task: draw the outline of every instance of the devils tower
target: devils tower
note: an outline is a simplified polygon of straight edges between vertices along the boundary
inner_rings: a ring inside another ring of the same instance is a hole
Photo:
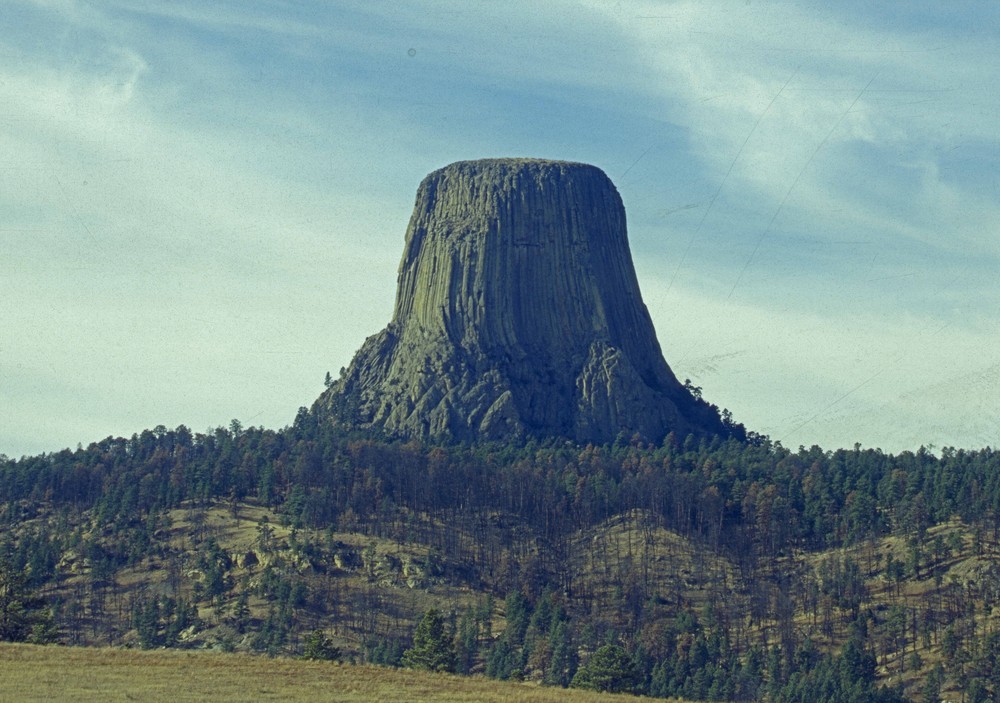
[[[585,164],[535,159],[490,159],[455,163],[429,174],[418,187],[414,210],[407,229],[393,316],[387,327],[366,340],[348,368],[315,403],[313,412],[345,427],[378,430],[392,436],[455,440],[558,436],[583,442],[607,443],[623,432],[657,442],[672,430],[680,435],[723,430],[716,409],[691,395],[666,364],[640,293],[628,246],[624,208],[617,190],[601,169]]]

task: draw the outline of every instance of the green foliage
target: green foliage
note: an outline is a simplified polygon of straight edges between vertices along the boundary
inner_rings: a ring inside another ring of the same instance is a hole
[[[183,599],[176,599],[168,598],[151,598],[137,603],[132,614],[132,624],[138,636],[140,645],[143,649],[174,646],[179,642],[181,633],[186,629],[193,626],[197,627],[199,623],[197,607]]]
[[[404,646],[399,640],[376,637],[371,637],[366,639],[362,646],[365,661],[369,663],[397,667],[401,665],[404,651]]]
[[[990,518],[998,504],[1000,455],[991,449],[974,452],[947,450],[938,458],[925,451],[890,456],[876,450],[823,451],[816,447],[792,452],[771,442],[668,437],[662,446],[649,448],[626,441],[609,447],[583,448],[560,443],[420,449],[347,437],[302,409],[291,427],[279,432],[234,424],[202,434],[159,428],[125,438],[108,438],[82,449],[0,462],[0,490],[10,516],[14,505],[45,499],[53,505],[95,510],[99,523],[124,528],[146,525],[146,518],[187,501],[238,500],[254,494],[265,505],[280,506],[290,523],[323,528],[348,511],[359,528],[382,530],[386,514],[398,509],[429,512],[459,508],[468,517],[509,510],[542,540],[548,541],[633,509],[653,510],[666,526],[686,536],[709,539],[731,549],[749,544],[756,557],[768,557],[794,546],[818,548],[853,543],[893,531],[913,538],[918,546],[930,526],[957,513],[968,523]],[[55,552],[34,546],[31,577],[36,586],[52,575]],[[150,531],[138,530],[122,557],[145,554]],[[911,574],[922,566],[909,558]]]
[[[640,683],[640,674],[628,653],[620,645],[608,644],[598,649],[577,672],[570,685],[577,688],[616,693],[635,693]]]
[[[458,625],[455,644],[456,664],[456,672],[464,674],[470,674],[479,654],[479,623],[474,609],[470,607],[464,611]]]
[[[58,628],[70,642],[118,638],[134,627],[142,646],[175,646],[184,630],[199,621],[185,573],[198,567],[200,595],[244,646],[271,653],[289,653],[315,624],[350,609],[320,590],[319,578],[289,569],[288,554],[273,525],[260,521],[255,548],[273,558],[238,586],[227,558],[204,525],[188,562],[168,553],[165,515],[181,506],[193,517],[222,501],[237,513],[243,501],[259,500],[304,534],[343,526],[383,540],[415,540],[433,549],[426,572],[507,596],[499,608],[506,626],[494,640],[491,606],[457,614],[444,636],[457,670],[566,686],[577,674],[577,655],[609,642],[628,642],[639,690],[655,695],[746,700],[801,691],[845,689],[841,678],[875,691],[871,656],[885,657],[894,673],[943,656],[940,686],[1000,696],[1000,645],[981,624],[996,596],[986,579],[953,584],[947,574],[974,547],[992,559],[1000,517],[1000,451],[884,452],[878,450],[801,448],[793,451],[759,437],[754,442],[670,436],[657,448],[624,437],[609,447],[582,447],[562,442],[430,447],[346,435],[301,408],[293,425],[279,432],[235,424],[201,433],[161,427],[126,438],[108,438],[82,449],[0,462],[0,553],[25,594],[58,593],[67,600],[57,609],[13,607],[9,613],[35,613],[27,632],[18,625],[17,637],[51,639]],[[574,539],[604,530],[608,520],[641,514],[640,530],[668,530],[693,545],[700,558],[725,560],[735,567],[733,588],[721,587],[696,604],[654,580],[660,555],[638,549],[595,557],[595,566],[616,581],[601,593],[570,569]],[[174,560],[177,582],[155,597],[121,593],[120,571],[152,556],[162,565]],[[357,629],[368,660],[399,664],[402,654],[397,633]],[[872,611],[871,633],[860,633],[835,658],[821,654],[802,639],[806,627],[823,652],[842,644],[849,621]],[[289,548],[321,566],[336,549],[304,539]],[[787,559],[836,548],[810,568],[779,575]],[[902,597],[906,578],[918,578],[930,592],[918,605]],[[892,535],[893,553],[869,547]],[[959,516],[962,529],[936,527]],[[104,602],[120,602],[117,622]],[[908,685],[919,698],[924,680]],[[767,623],[767,646],[757,638]],[[891,587],[879,593],[879,577]]]
[[[505,609],[506,625],[505,638],[514,646],[522,645],[530,622],[531,606],[526,597],[519,591],[513,591],[505,598]]]
[[[279,654],[288,637],[290,626],[287,615],[277,610],[273,606],[268,609],[268,614],[257,633],[252,637],[251,645],[255,651],[265,653],[269,656],[275,656]]]
[[[0,641],[15,642],[31,642],[41,644],[52,643],[55,639],[55,630],[51,612],[46,601],[31,590],[28,579],[23,572],[15,571],[9,562],[0,560]]]
[[[251,621],[251,611],[249,607],[249,594],[246,590],[242,590],[238,597],[232,615],[232,624],[238,633],[243,634],[247,629]]]
[[[445,631],[444,620],[441,614],[437,610],[432,608],[426,612],[416,629],[414,636],[413,646],[403,653],[402,664],[407,667],[411,668],[442,672],[454,672],[456,667],[456,657],[452,643]]]
[[[229,556],[222,550],[214,539],[209,539],[204,544],[198,556],[198,568],[203,572],[203,594],[208,600],[220,596],[231,587],[226,575],[229,568],[231,566]]]
[[[159,600],[151,599],[144,604],[138,605],[133,615],[133,623],[139,639],[140,645],[143,649],[150,649],[162,645],[163,641],[160,635],[160,615]]]
[[[303,653],[303,658],[309,660],[317,660],[332,661],[339,660],[342,655],[342,650],[334,645],[333,642],[322,630],[316,629],[311,632],[305,639]]]
[[[571,638],[570,629],[566,621],[554,621],[548,640],[551,657],[543,679],[546,684],[563,687],[567,687],[572,680],[577,668],[577,655]]]
[[[522,659],[520,650],[514,647],[506,637],[502,637],[491,649],[486,662],[486,675],[501,680],[520,679],[522,671]]]

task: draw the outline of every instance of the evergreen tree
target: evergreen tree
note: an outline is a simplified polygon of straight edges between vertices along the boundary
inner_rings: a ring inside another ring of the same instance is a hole
[[[639,682],[639,675],[633,660],[621,646],[610,644],[600,647],[578,671],[572,680],[572,687],[612,693],[636,693]]]
[[[519,662],[517,652],[506,637],[501,637],[491,649],[486,661],[486,676],[502,680],[516,678],[515,673],[519,668]]]
[[[456,646],[456,653],[457,669],[459,673],[466,674],[470,673],[478,653],[479,625],[473,610],[470,606],[463,614],[458,626]]]
[[[243,589],[238,596],[232,617],[233,625],[238,633],[243,634],[246,630],[251,620],[251,611],[249,605],[249,592]]]
[[[456,657],[453,645],[445,631],[443,616],[437,610],[432,608],[426,612],[415,631],[413,646],[404,652],[402,660],[403,665],[411,668],[435,671],[454,672],[456,665]]]
[[[545,683],[564,687],[568,686],[574,675],[576,668],[576,653],[573,648],[567,624],[563,621],[554,621],[549,638],[551,657],[544,678]]]
[[[505,635],[512,645],[517,646],[523,644],[530,620],[531,614],[531,605],[520,591],[511,591],[505,599],[505,615],[507,627]]]
[[[20,642],[29,641],[40,643],[47,643],[54,640],[54,628],[50,611],[45,600],[30,590],[27,578],[23,572],[15,570],[7,561],[0,561],[0,641]]]
[[[341,650],[333,644],[332,640],[320,629],[316,629],[306,636],[304,645],[303,658],[309,660],[339,660],[341,656]]]
[[[153,598],[143,603],[137,604],[133,617],[133,621],[142,649],[149,649],[160,646],[163,642],[159,632],[160,626],[160,605],[158,599]]]

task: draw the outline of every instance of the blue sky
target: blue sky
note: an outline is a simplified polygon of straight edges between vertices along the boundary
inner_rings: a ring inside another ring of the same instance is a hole
[[[747,426],[791,446],[849,447],[855,443],[895,451],[927,445],[975,448],[1000,445],[1000,204],[1000,7],[993,3],[942,3],[592,2],[370,2],[142,2],[138,0],[5,0],[0,33],[0,453],[21,456],[182,422],[197,432],[237,418],[246,425],[284,426],[321,391],[324,374],[346,365],[363,340],[389,321],[403,236],[418,182],[426,173],[455,160],[493,156],[540,156],[593,163],[606,171],[623,196],[640,284],[669,364]]]

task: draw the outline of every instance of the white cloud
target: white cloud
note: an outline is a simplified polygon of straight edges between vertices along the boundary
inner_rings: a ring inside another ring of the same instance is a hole
[[[128,0],[108,0],[104,6],[109,10],[125,10],[149,18],[185,23],[202,31],[209,29],[216,31],[235,32],[258,31],[298,38],[315,38],[338,28],[323,28],[312,22],[298,19],[291,7],[284,7],[270,3],[223,2],[205,3],[189,3],[176,0],[170,3],[152,3]]]
[[[820,225],[815,235],[822,236],[831,198],[841,200],[840,208],[872,226],[942,246],[941,226],[954,226],[949,241],[954,249],[981,248],[996,257],[995,239],[976,235],[982,220],[989,221],[998,213],[994,204],[929,171],[912,189],[900,191],[891,211],[858,191],[844,191],[843,179],[894,181],[897,188],[907,185],[903,174],[914,160],[933,167],[953,146],[969,142],[996,143],[995,120],[987,116],[1000,109],[1000,61],[990,40],[906,31],[838,16],[834,8],[819,10],[792,4],[630,3],[628,12],[606,10],[633,39],[633,50],[649,71],[633,79],[632,87],[658,96],[663,112],[679,124],[689,125],[692,148],[713,173],[716,184],[728,177],[723,193],[738,193],[741,199],[758,198],[771,205],[756,224],[762,229],[810,219]],[[966,217],[985,210],[985,216],[965,225]]]
[[[346,363],[363,338],[388,320],[402,236],[416,184],[426,172],[455,159],[515,153],[597,161],[623,188],[647,300],[662,329],[667,359],[753,428],[796,443],[905,445],[927,427],[940,428],[941,443],[979,443],[950,379],[983,411],[995,406],[974,388],[990,383],[997,329],[983,323],[997,306],[994,187],[998,65],[988,39],[874,26],[824,10],[764,3],[506,3],[501,5],[225,4],[112,2],[97,4],[55,0],[10,5],[36,14],[9,21],[0,58],[0,325],[18,332],[1,346],[0,452],[16,445],[35,451],[160,424],[244,422],[282,425],[315,395],[322,373]],[[931,409],[914,401],[926,384]],[[936,346],[931,331],[950,323]]]
[[[703,387],[707,400],[732,410],[737,420],[791,447],[819,445],[825,448],[850,447],[856,442],[894,452],[924,445],[978,447],[998,443],[996,418],[1000,411],[996,390],[1000,363],[1000,324],[986,316],[964,320],[962,327],[930,317],[908,315],[892,318],[866,308],[861,300],[836,312],[813,313],[712,298],[704,293],[675,286],[667,297],[663,293],[665,282],[640,268],[643,291],[658,330],[665,356],[677,375]]]
[[[35,63],[0,56],[0,101],[4,106],[0,177],[0,325],[11,332],[1,346],[0,452],[37,452],[162,424],[186,423],[197,430],[238,416],[247,423],[282,426],[319,391],[323,373],[346,363],[377,320],[389,319],[392,286],[407,206],[405,201],[387,207],[375,188],[357,191],[356,146],[343,148],[344,163],[314,153],[307,115],[282,107],[295,117],[276,141],[258,131],[279,113],[229,114],[220,125],[206,121],[196,105],[182,102],[157,53],[117,42],[114,27],[92,22],[105,33],[86,42],[89,60],[52,68],[45,56]],[[231,110],[233,95],[220,95],[216,105]],[[352,187],[334,188],[331,176]]]

